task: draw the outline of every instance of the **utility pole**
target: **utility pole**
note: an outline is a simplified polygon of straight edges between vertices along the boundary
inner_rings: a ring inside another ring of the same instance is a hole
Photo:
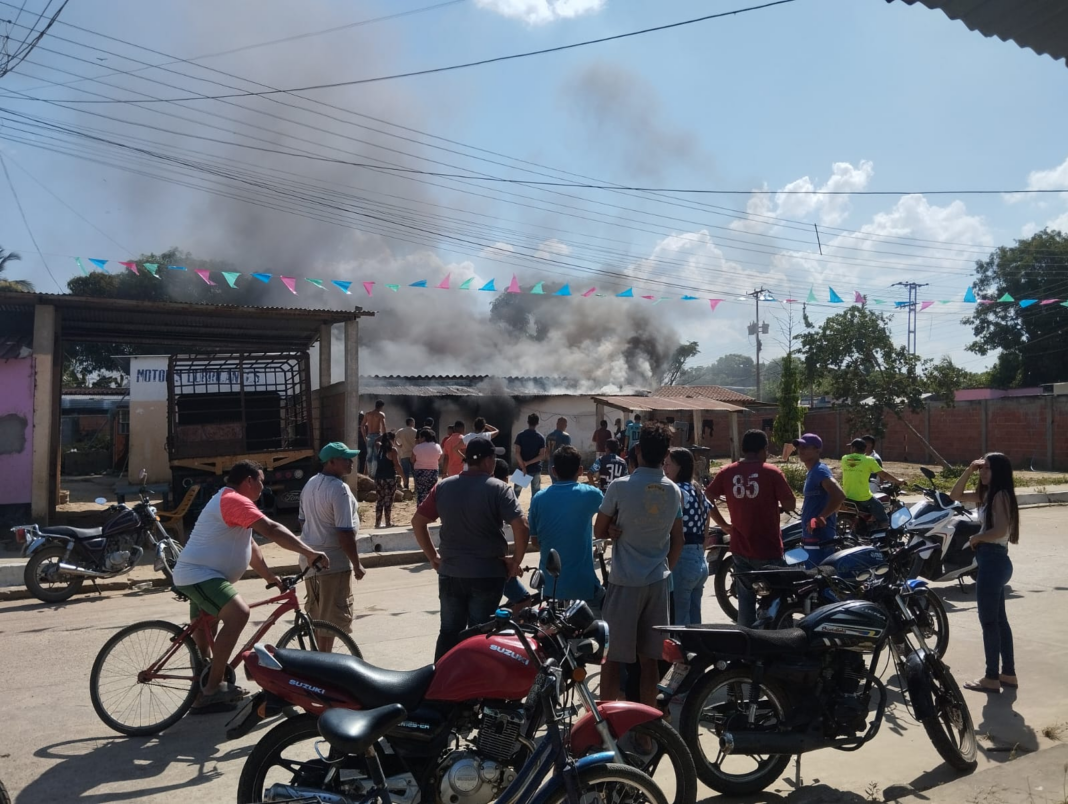
[[[759,400],[761,393],[761,379],[760,358],[762,345],[761,338],[761,334],[768,334],[769,330],[769,326],[766,322],[761,325],[759,304],[763,295],[768,292],[766,288],[762,287],[745,295],[754,298],[756,305],[756,318],[755,322],[751,323],[748,328],[748,334],[756,337],[756,361],[755,365],[756,383],[756,399]]]
[[[908,307],[908,320],[907,339],[906,344],[907,348],[912,355],[916,355],[917,349],[918,301],[918,288],[929,285],[927,283],[905,282],[898,282],[891,285],[905,287],[908,291],[909,296]]]

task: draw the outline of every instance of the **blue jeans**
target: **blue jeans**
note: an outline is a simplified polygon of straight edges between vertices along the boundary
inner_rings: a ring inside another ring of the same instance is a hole
[[[505,583],[503,593],[509,605],[512,605],[520,601],[531,597],[531,593],[518,578],[509,578]]]
[[[380,434],[368,434],[366,438],[367,454],[367,464],[368,476],[374,477],[377,464],[377,457],[375,449]]]
[[[1013,574],[1013,566],[1006,546],[987,543],[978,545],[976,552],[977,565],[976,596],[978,613],[983,635],[986,669],[985,674],[988,679],[997,680],[1000,674],[1015,675],[1013,636],[1006,614],[1005,603],[1006,587]]]
[[[411,458],[401,458],[400,461],[403,473],[404,483],[405,489],[408,489],[410,480],[413,476],[413,467]]]
[[[541,487],[541,473],[540,471],[531,475],[531,482],[529,487],[532,495],[537,493]],[[522,487],[515,485],[514,488],[514,492],[517,499],[521,496],[522,491]]]
[[[751,627],[756,620],[756,596],[752,589],[749,581],[736,576],[735,585],[738,602],[738,625],[744,627]],[[734,573],[746,572],[777,567],[781,567],[784,562],[780,559],[748,559],[734,554]]]
[[[674,612],[674,624],[680,626],[702,624],[701,607],[703,592],[708,576],[708,565],[702,544],[685,544],[680,557],[672,573]]]
[[[460,642],[459,635],[466,627],[487,622],[492,618],[500,603],[506,578],[458,578],[439,574],[440,629],[435,652],[435,662]]]

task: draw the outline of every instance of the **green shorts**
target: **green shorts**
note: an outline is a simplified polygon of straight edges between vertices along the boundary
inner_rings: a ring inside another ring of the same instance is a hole
[[[229,581],[219,578],[213,578],[197,584],[176,587],[176,589],[190,599],[190,617],[194,619],[199,615],[202,610],[214,616],[218,616],[223,607],[239,594]]]

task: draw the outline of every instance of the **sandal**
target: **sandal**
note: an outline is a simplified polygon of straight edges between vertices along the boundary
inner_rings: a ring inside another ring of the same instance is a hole
[[[963,685],[964,689],[974,691],[983,692],[989,694],[1000,694],[1001,692],[1000,684],[996,688],[983,683],[984,679],[978,679],[974,681],[967,682]]]
[[[999,679],[1002,686],[1015,689],[1019,687],[1019,685],[1016,676],[1004,675],[999,675]]]
[[[233,699],[234,690],[221,685],[215,692],[209,695],[201,694],[190,710],[190,714],[206,714],[231,711],[237,709],[237,699]]]

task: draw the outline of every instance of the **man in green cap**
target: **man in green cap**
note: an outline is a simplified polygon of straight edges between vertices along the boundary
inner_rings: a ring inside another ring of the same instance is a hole
[[[330,563],[328,570],[321,571],[313,567],[305,577],[307,611],[310,617],[332,623],[348,634],[352,629],[353,610],[352,577],[358,581],[366,575],[358,554],[356,540],[359,522],[356,498],[343,478],[352,473],[354,460],[360,452],[340,442],[332,442],[321,449],[319,456],[322,466],[320,472],[308,480],[301,493],[299,511],[303,540],[328,556]],[[320,650],[332,651],[333,637],[323,634],[316,634]],[[302,568],[308,564],[302,559]]]

